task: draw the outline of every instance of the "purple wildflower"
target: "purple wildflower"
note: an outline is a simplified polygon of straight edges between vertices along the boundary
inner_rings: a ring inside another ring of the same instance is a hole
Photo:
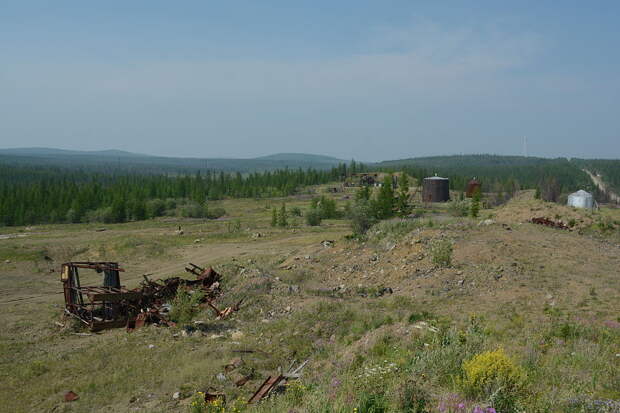
[[[472,413],[484,413],[483,409],[480,407],[476,406],[472,411]]]

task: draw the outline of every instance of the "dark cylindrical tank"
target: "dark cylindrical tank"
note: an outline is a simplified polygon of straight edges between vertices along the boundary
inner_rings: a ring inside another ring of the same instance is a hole
[[[466,197],[468,198],[472,198],[475,193],[481,191],[481,186],[480,182],[475,179],[473,179],[468,182],[466,190]]]
[[[449,179],[436,176],[432,177],[428,177],[423,180],[423,191],[422,195],[423,199],[423,202],[445,202],[450,200],[449,189]]]

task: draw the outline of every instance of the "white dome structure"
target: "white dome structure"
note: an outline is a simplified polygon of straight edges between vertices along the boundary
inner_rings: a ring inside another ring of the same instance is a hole
[[[577,208],[585,208],[590,209],[594,208],[595,202],[593,196],[589,193],[583,190],[580,190],[576,192],[569,195],[568,198],[567,205]]]

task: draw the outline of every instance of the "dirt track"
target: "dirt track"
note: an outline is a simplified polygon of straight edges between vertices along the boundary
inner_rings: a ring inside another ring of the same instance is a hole
[[[602,191],[608,194],[610,200],[616,203],[620,203],[620,196],[614,192],[609,189],[608,189],[607,185],[603,182],[601,178],[596,175],[585,169],[582,170],[587,173],[596,186]]]

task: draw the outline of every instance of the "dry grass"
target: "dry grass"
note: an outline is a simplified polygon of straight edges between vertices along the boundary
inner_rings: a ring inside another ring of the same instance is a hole
[[[454,379],[462,373],[462,362],[483,351],[503,347],[528,373],[527,395],[518,401],[530,411],[564,411],[568,399],[585,395],[591,398],[620,398],[620,321],[618,317],[620,248],[614,238],[596,232],[597,237],[525,224],[530,215],[548,211],[567,219],[577,213],[583,220],[583,230],[591,227],[586,215],[570,209],[520,198],[496,210],[483,210],[481,216],[494,215],[495,225],[479,226],[477,219],[448,217],[445,208],[439,208],[431,228],[426,217],[413,223],[384,223],[371,231],[368,242],[345,240],[350,229],[344,220],[327,220],[318,228],[304,226],[301,219],[296,228],[274,229],[269,226],[271,208],[283,200],[230,200],[221,202],[231,219],[240,219],[241,230],[230,233],[224,220],[162,220],[106,226],[107,230],[99,233],[90,225],[59,225],[28,229],[2,229],[3,233],[22,233],[28,236],[0,240],[0,320],[4,327],[0,333],[0,396],[5,411],[144,412],[187,411],[191,394],[212,386],[233,398],[247,399],[264,377],[294,359],[310,358],[301,387],[260,406],[256,411],[347,411],[382,402],[392,411],[402,411],[415,394],[434,409],[451,394],[464,395]],[[161,277],[179,274],[185,262],[214,265],[224,276],[223,306],[247,296],[247,305],[229,321],[215,322],[207,311],[196,316],[205,322],[204,331],[185,338],[179,329],[149,327],[130,334],[121,329],[83,337],[55,327],[63,306],[58,273],[50,273],[44,254],[54,258],[54,266],[67,259],[118,259],[128,271],[122,275],[126,285],[135,287],[144,272]],[[451,266],[442,269],[433,263],[429,248],[436,240],[448,240],[454,247]],[[221,381],[215,378],[229,360],[243,354],[244,366]],[[287,199],[287,206],[308,207],[310,195]],[[254,372],[251,382],[238,389],[230,379]],[[78,402],[62,403],[62,393],[70,389],[81,395]],[[604,210],[599,213],[620,220],[618,211]],[[335,240],[332,247],[322,246],[322,240]],[[373,368],[381,372],[359,379]],[[173,392],[182,392],[181,400],[172,400]],[[185,234],[174,235],[179,224]],[[467,400],[471,405],[489,400]],[[235,353],[250,348],[255,353]],[[398,369],[384,367],[384,360]]]

